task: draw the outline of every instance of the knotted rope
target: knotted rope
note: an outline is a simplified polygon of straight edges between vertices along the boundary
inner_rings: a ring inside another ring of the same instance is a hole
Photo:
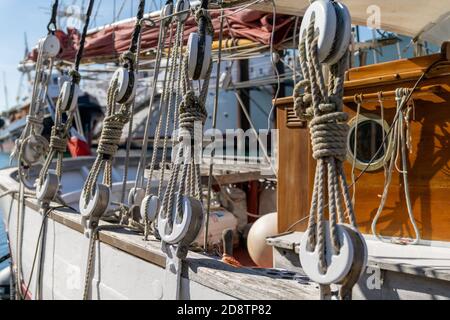
[[[182,218],[182,200],[184,195],[190,196],[200,200],[202,196],[199,156],[196,152],[196,143],[202,144],[202,128],[206,120],[207,114],[205,106],[209,84],[212,65],[212,60],[209,61],[209,66],[204,80],[201,86],[199,95],[197,96],[192,88],[192,84],[188,76],[188,63],[189,51],[186,49],[183,60],[181,79],[181,89],[183,97],[178,110],[178,134],[175,147],[177,148],[176,156],[172,164],[172,169],[167,188],[162,203],[162,211],[163,217],[168,217],[171,226],[174,218],[178,219]],[[206,27],[206,31],[210,36],[213,32],[212,27],[208,27],[211,23],[210,17],[206,10],[201,8],[196,11],[195,16],[198,21],[203,20]],[[175,217],[172,215],[173,205],[176,205],[176,212]]]
[[[356,228],[356,221],[353,206],[351,202],[342,163],[346,156],[346,142],[348,131],[347,120],[348,116],[343,110],[342,97],[343,93],[344,73],[347,67],[348,52],[343,56],[338,63],[330,66],[328,87],[326,87],[321,65],[318,59],[318,35],[315,35],[314,24],[313,18],[307,30],[306,39],[299,44],[300,63],[304,77],[296,86],[294,92],[296,113],[302,120],[310,120],[309,124],[313,153],[313,157],[317,162],[308,226],[308,248],[312,251],[317,247],[319,251],[319,267],[325,273],[327,269],[327,265],[325,257],[325,237],[324,218],[327,190],[329,220],[332,246],[335,252],[339,254],[340,246],[336,225],[344,222],[347,218],[352,226]],[[345,216],[342,204],[342,197],[347,210]]]

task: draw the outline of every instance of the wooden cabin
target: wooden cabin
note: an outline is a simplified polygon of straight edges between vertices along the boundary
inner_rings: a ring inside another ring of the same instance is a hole
[[[354,173],[357,177],[382,142],[382,130],[388,131],[396,110],[396,105],[394,92],[396,88],[412,88],[424,72],[433,65],[418,85],[412,96],[412,111],[410,121],[410,132],[411,146],[407,163],[410,193],[414,215],[423,240],[450,241],[450,43],[444,43],[440,54],[400,60],[350,69],[346,75],[344,104],[350,120],[348,159],[344,163],[347,180],[351,184],[353,158],[350,144],[354,136],[355,126],[358,122],[358,142]],[[301,219],[308,216],[314,179],[315,161],[312,157],[308,125],[297,118],[293,110],[293,98],[277,99],[278,153],[278,232],[297,231],[304,231],[307,225],[307,219]],[[373,162],[356,184],[355,211],[360,229],[364,234],[371,234],[371,224],[379,206],[385,180],[383,162],[389,160],[389,153],[387,157],[381,156]],[[414,231],[409,221],[403,188],[402,175],[394,169],[386,204],[377,224],[377,232],[384,236],[415,238]],[[357,107],[355,100],[357,94],[362,98],[359,115],[356,119]],[[378,95],[381,91],[383,103],[383,111],[381,109]],[[383,151],[390,152],[388,145]],[[382,121],[381,111],[385,114]]]

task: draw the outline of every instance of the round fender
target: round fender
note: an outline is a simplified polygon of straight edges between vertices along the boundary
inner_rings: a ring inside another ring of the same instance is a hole
[[[46,175],[44,181],[42,182],[38,180],[37,182],[36,191],[36,198],[41,202],[49,202],[53,200],[57,193],[59,189],[59,179],[57,175],[53,172],[49,171]]]
[[[350,13],[347,7],[343,4],[339,2],[333,2],[334,7],[336,12],[337,21],[337,25],[335,38],[333,47],[330,54],[323,62],[329,65],[332,65],[338,62],[342,57],[348,49],[351,39],[351,18]]]
[[[48,36],[41,40],[42,52],[45,57],[52,58],[56,57],[60,51],[60,42],[58,38],[54,35],[50,34]]]
[[[82,217],[88,219],[93,218],[99,218],[105,213],[108,208],[110,201],[110,188],[103,184],[96,184],[96,188],[93,196],[91,195],[89,199],[88,203],[85,203],[85,197],[84,190],[82,191],[79,202],[79,207],[80,213]]]
[[[70,81],[65,81],[62,86],[59,99],[60,99],[61,103],[61,107],[64,112],[73,112],[75,109],[77,105],[79,92],[79,85]]]
[[[158,221],[158,231],[162,240],[167,243],[172,244],[176,244],[182,242],[187,245],[194,241],[200,230],[202,224],[203,214],[203,210],[201,202],[198,200],[187,196],[183,196],[182,201],[182,219],[176,219],[176,205],[174,205],[172,214],[174,218],[172,230],[169,225],[168,217],[163,217],[160,210]]]
[[[309,25],[313,17],[315,18],[315,33],[319,32],[318,45],[318,49],[319,61],[322,62],[329,56],[333,46],[336,33],[337,18],[335,9],[331,1],[318,0],[311,4],[306,11],[303,17],[301,25],[299,39],[300,43],[306,39]],[[305,50],[309,50],[308,45]]]
[[[143,198],[140,209],[140,212],[142,221],[145,221],[145,216],[146,218],[147,216],[148,222],[153,222],[156,218],[158,214],[160,207],[160,201],[158,196],[154,195],[148,195]]]
[[[35,165],[47,152],[49,147],[48,141],[43,136],[39,135],[31,135],[23,140],[21,148],[21,153],[22,157],[21,159],[26,165],[31,166]]]
[[[189,17],[190,11],[189,13],[190,5],[190,1],[188,0],[178,0],[176,4],[175,11],[177,13],[185,11],[187,11],[186,13],[178,14],[175,17],[176,20],[182,22],[187,21],[185,20]]]
[[[327,265],[327,269],[325,273],[321,272],[319,264],[319,255],[318,246],[315,247],[314,251],[309,251],[308,246],[308,231],[305,232],[301,240],[299,256],[302,268],[308,277],[313,281],[320,284],[329,284],[341,282],[348,274],[352,265],[354,257],[354,247],[352,241],[351,236],[346,228],[338,224],[336,227],[337,228],[338,238],[341,245],[339,254],[335,253],[331,240],[329,222],[324,222],[325,228],[325,258]]]
[[[128,203],[130,206],[138,204],[140,205],[142,201],[145,196],[145,190],[142,188],[136,187],[137,188],[132,187],[134,188],[131,188],[128,197]]]
[[[209,66],[211,62],[211,57],[212,37],[208,35],[202,37],[197,33],[191,33],[188,40],[189,55],[188,60],[188,74],[190,79],[195,80],[204,79],[208,70]]]
[[[122,104],[129,103],[134,97],[136,89],[135,76],[136,76],[134,72],[130,72],[127,68],[119,67],[115,72],[111,80],[110,85],[116,80],[117,80],[118,91],[116,99],[116,102]]]

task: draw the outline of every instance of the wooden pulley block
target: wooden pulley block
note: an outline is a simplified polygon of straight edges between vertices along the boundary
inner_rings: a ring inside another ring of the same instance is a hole
[[[302,268],[308,277],[313,281],[320,284],[338,284],[348,275],[354,262],[355,256],[355,246],[354,239],[349,228],[340,224],[336,225],[337,234],[340,245],[339,253],[335,252],[332,244],[329,221],[324,221],[325,241],[325,259],[327,268],[324,274],[319,265],[320,255],[317,244],[312,252],[310,251],[308,241],[309,232],[307,230],[303,235],[300,245],[300,250],[299,255]]]
[[[190,1],[188,0],[178,0],[176,4],[175,10],[176,16],[175,14],[175,19],[180,22],[185,22],[189,16],[190,12],[189,13],[190,5]],[[185,13],[180,13],[183,12]]]
[[[44,181],[41,181],[37,180],[36,187],[36,198],[41,202],[46,202],[48,203],[52,201],[55,197],[58,192],[59,188],[59,179],[56,173],[49,171],[46,175]]]
[[[345,53],[350,43],[351,37],[351,17],[349,11],[345,5],[339,2],[326,0],[317,0],[309,6],[305,13],[302,21],[300,30],[299,41],[302,42],[306,40],[308,27],[314,18],[315,35],[318,35],[318,54],[320,62],[330,65],[337,63]],[[309,50],[308,43],[305,50]]]
[[[70,80],[64,82],[61,89],[59,98],[60,100],[60,104],[62,111],[67,112],[73,112],[77,106],[78,98],[80,91],[78,84]]]
[[[176,211],[177,205],[174,205],[172,213],[173,217],[173,224],[171,229],[168,217],[164,217],[161,209],[158,219],[158,230],[161,240],[169,244],[181,244],[188,245],[193,242],[198,235],[202,225],[203,217],[203,209],[200,201],[191,197],[186,196],[182,196],[182,207],[181,218],[176,218]],[[177,195],[175,195],[176,199]]]
[[[128,197],[128,203],[130,206],[135,205],[140,205],[142,201],[145,196],[145,190],[142,188],[137,187],[133,187],[132,189],[131,187]]]
[[[81,194],[79,202],[79,207],[80,213],[82,217],[82,221],[86,229],[92,229],[96,227],[100,219],[107,210],[110,204],[111,192],[109,187],[103,184],[96,184],[95,191],[91,194],[87,203],[85,201],[85,193],[84,188]]]
[[[43,56],[47,58],[53,58],[57,56],[59,54],[60,50],[60,42],[58,38],[54,35],[53,34],[49,34],[44,38],[39,41],[39,45],[41,46]]]
[[[143,198],[143,199],[141,203],[140,210],[141,219],[144,221],[147,216],[147,222],[153,222],[156,218],[160,209],[160,201],[158,196],[156,195],[148,195]]]
[[[166,18],[173,14],[173,3],[171,2],[166,2],[166,3],[162,9],[161,8],[160,18],[166,20],[163,20],[166,24],[171,22],[171,18]]]
[[[206,34],[201,36],[199,33],[191,33],[188,40],[188,48],[189,52],[188,63],[188,75],[191,80],[198,80],[205,79],[211,60],[212,44],[212,37]]]
[[[120,104],[125,104],[131,102],[135,95],[136,87],[136,72],[132,71],[125,67],[119,67],[115,72],[111,80],[110,85],[117,79],[118,92],[116,98],[116,102]]]
[[[28,166],[32,166],[39,162],[47,152],[49,147],[49,144],[46,138],[39,134],[34,134],[36,135],[31,135],[24,139],[21,143],[21,161],[23,162]]]

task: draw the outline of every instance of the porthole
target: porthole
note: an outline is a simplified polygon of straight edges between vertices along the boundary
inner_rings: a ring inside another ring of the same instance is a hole
[[[385,162],[389,159],[391,152],[388,139],[385,139],[384,148],[382,148],[383,138],[388,132],[389,127],[386,121],[384,121],[376,115],[368,114],[362,114],[357,117],[355,117],[349,121],[349,131],[347,141],[347,159],[352,165],[355,161],[355,167],[360,170],[374,171],[382,167]],[[355,146],[355,137],[356,139],[356,149]]]

